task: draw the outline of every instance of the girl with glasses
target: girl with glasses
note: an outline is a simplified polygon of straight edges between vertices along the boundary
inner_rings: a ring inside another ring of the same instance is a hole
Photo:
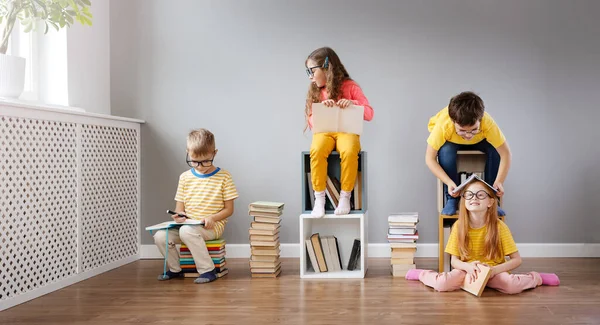
[[[312,103],[322,103],[329,107],[337,106],[343,109],[351,105],[364,106],[364,120],[369,121],[373,119],[374,111],[358,84],[352,80],[338,56],[331,48],[323,47],[312,52],[305,61],[306,72],[311,82],[308,90],[305,109],[306,128],[312,128]],[[311,164],[311,179],[314,191],[315,200],[312,213],[316,217],[323,217],[325,213],[325,193],[327,177],[327,159],[330,153],[335,149],[339,152],[341,160],[341,189],[339,202],[334,214],[348,214],[350,210],[350,199],[352,190],[357,177],[358,167],[358,155],[360,151],[360,135],[338,132],[314,133],[310,150]]]
[[[542,285],[559,285],[559,277],[553,273],[545,273],[531,272],[524,274],[510,274],[509,272],[520,266],[522,261],[519,253],[508,226],[497,217],[496,190],[482,181],[475,179],[465,187],[460,194],[464,200],[460,200],[459,218],[452,229],[445,252],[452,255],[451,264],[453,268],[452,272],[440,273],[429,270],[412,269],[407,272],[406,280],[418,280],[438,291],[453,291],[459,289],[467,276],[470,282],[476,280],[480,272],[480,264],[491,268],[490,278],[486,286],[507,294],[515,294]],[[507,262],[505,256],[510,258]]]

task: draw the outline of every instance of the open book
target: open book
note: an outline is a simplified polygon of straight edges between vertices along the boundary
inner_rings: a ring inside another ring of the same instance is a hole
[[[451,194],[453,194],[459,192],[467,185],[473,181],[476,180],[483,182],[486,185],[495,193],[497,193],[497,189],[496,189],[492,186],[486,182],[481,178],[475,174],[473,174],[463,182],[453,190]]]
[[[337,106],[332,107],[328,107],[321,103],[312,103],[312,133],[337,132],[348,133],[361,135],[363,130],[364,106],[359,106],[351,105],[344,109]]]
[[[169,221],[146,227],[145,230],[147,231],[151,231],[163,229],[166,229],[178,226],[187,225],[197,225],[204,226],[204,220],[187,219],[182,223],[178,223],[174,221]]]

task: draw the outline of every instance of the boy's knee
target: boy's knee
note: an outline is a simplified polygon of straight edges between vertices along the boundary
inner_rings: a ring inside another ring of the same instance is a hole
[[[164,230],[159,230],[153,235],[155,244],[160,245],[164,245],[166,240],[166,231]]]
[[[497,150],[493,149],[492,150],[488,150],[487,154],[488,158],[499,159],[500,159],[500,156]]]
[[[447,142],[443,145],[442,145],[438,151],[438,156],[449,156],[456,155],[457,151],[456,147],[452,144]]]
[[[187,225],[184,225],[180,227],[179,232],[179,237],[183,239],[191,237],[194,233],[193,229],[191,226]]]

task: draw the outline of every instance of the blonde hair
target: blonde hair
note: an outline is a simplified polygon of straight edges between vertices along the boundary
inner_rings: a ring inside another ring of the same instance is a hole
[[[481,184],[486,192],[493,201],[492,206],[488,208],[485,218],[485,226],[487,230],[484,243],[484,252],[486,259],[492,260],[496,260],[503,257],[501,247],[499,232],[498,228],[499,224],[497,213],[497,198],[494,192],[483,183],[479,181],[475,181],[471,185],[477,183]],[[460,260],[465,261],[470,256],[471,248],[469,247],[470,241],[468,233],[469,229],[469,213],[466,207],[465,200],[463,197],[460,201],[459,216],[456,226],[458,231],[458,247],[460,255]],[[469,185],[461,192],[461,196],[470,187]]]
[[[188,153],[192,154],[196,156],[201,156],[205,155],[210,154],[215,151],[215,142],[213,133],[205,129],[201,128],[202,129],[193,130],[188,134],[187,139],[187,147]]]

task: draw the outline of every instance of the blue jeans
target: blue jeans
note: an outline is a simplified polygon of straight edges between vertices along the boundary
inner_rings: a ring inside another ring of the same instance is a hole
[[[493,185],[498,173],[500,161],[500,157],[498,151],[485,139],[480,142],[472,145],[464,145],[447,142],[442,146],[438,152],[438,160],[441,167],[457,186],[460,184],[457,168],[457,151],[462,150],[476,150],[484,152],[486,155],[486,161],[484,173],[484,179],[488,184]],[[444,184],[443,187],[445,202],[451,197],[448,193],[447,185]]]

